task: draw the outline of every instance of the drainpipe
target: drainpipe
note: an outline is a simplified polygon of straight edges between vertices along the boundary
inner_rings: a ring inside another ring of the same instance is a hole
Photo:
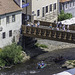
[[[27,5],[26,7],[26,26],[27,24]],[[27,0],[26,0],[26,4],[27,4]]]

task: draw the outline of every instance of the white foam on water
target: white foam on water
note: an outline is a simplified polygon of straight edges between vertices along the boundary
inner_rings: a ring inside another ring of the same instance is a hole
[[[34,71],[30,71],[30,75],[31,74],[39,73],[41,71],[37,71],[33,70]]]

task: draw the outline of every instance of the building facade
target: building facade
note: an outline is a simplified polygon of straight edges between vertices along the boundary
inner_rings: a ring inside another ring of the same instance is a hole
[[[22,9],[12,0],[0,0],[1,5],[0,8],[3,8],[1,9],[0,9],[1,13],[0,11],[0,48],[1,48],[10,44],[14,41],[14,42],[18,42],[19,40],[20,29],[22,24]],[[9,8],[9,6],[10,6],[10,7]]]
[[[61,10],[64,10],[65,13],[70,13],[74,16],[72,17],[75,17],[75,0],[59,0],[59,14]]]
[[[23,8],[23,14],[26,14],[31,16],[30,19],[33,20],[39,20],[44,21],[53,22],[57,21],[57,1],[59,0],[25,0],[25,3],[29,3],[29,6]],[[24,2],[23,3],[24,5]],[[26,11],[27,11],[27,12],[26,13]]]

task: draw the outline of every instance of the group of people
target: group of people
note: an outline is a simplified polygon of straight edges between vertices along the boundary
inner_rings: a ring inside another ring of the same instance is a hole
[[[40,64],[40,62],[36,64],[38,65],[38,69],[39,68],[45,65],[45,64],[42,60]]]
[[[55,27],[54,26],[53,28],[51,23],[49,27],[51,29],[55,28],[53,29],[60,30],[64,30],[65,32],[66,28],[69,32],[69,25],[62,24],[61,22],[59,23],[57,23]],[[67,29],[66,27],[67,25]]]
[[[65,32],[65,30],[69,31],[69,25],[62,24],[61,21],[60,23],[56,23],[54,27],[53,27],[51,23],[49,26],[50,29],[60,30],[64,30]],[[39,21],[36,23],[29,22],[28,21],[27,26],[38,27],[40,26],[40,21]],[[66,28],[66,26],[67,26],[67,27]]]
[[[40,21],[39,21],[36,23],[29,22],[28,21],[27,26],[38,27],[40,26]]]

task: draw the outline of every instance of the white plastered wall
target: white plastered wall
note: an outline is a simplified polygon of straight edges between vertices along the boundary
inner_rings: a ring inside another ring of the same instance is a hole
[[[53,5],[55,3],[57,4],[57,0],[32,0],[32,11],[34,11],[34,14],[36,14],[36,16],[34,16],[34,20],[41,20],[42,17],[42,7],[45,7],[48,6],[48,13],[45,14],[45,16],[50,14],[53,14],[53,10],[52,10],[52,12],[49,11],[49,6],[50,6],[50,4],[52,4],[52,9],[53,9]],[[53,22],[54,21],[57,20],[57,15],[55,16],[52,15],[53,17],[52,19],[50,18],[48,21]],[[37,10],[40,10],[40,16],[39,17],[37,17]],[[57,7],[56,7],[56,10],[54,11],[57,14]],[[56,5],[56,6],[58,6]],[[45,17],[44,18],[45,18]]]
[[[8,45],[12,43],[13,36],[15,36],[15,41],[18,42],[19,37],[19,33],[22,23],[22,13],[23,12],[19,11],[17,12],[16,12],[4,15],[1,16],[1,23],[0,27],[4,28],[2,29],[4,30],[0,31],[0,48],[1,48]],[[8,24],[6,24],[6,16],[9,16],[10,18],[10,23]],[[15,13],[15,22],[12,22],[12,15],[14,15]],[[6,34],[6,36],[3,40],[2,36],[2,33],[5,32]],[[9,31],[12,30],[12,37],[9,37]]]

